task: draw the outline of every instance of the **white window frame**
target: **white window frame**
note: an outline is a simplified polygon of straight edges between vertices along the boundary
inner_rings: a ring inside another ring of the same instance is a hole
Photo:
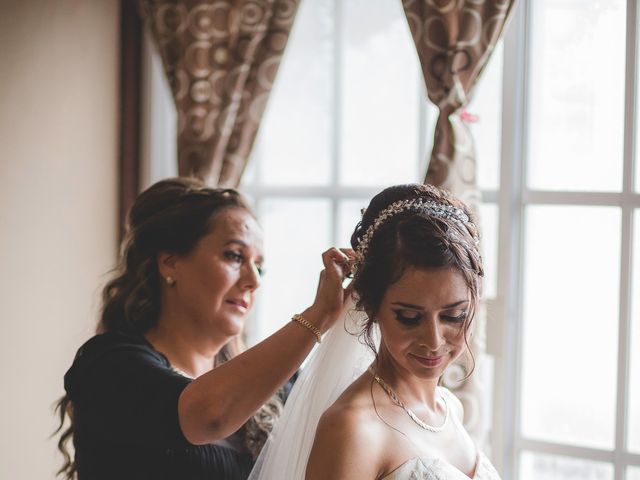
[[[499,218],[497,298],[488,300],[487,353],[496,357],[492,411],[502,413],[492,415],[491,447],[493,461],[505,480],[518,478],[520,454],[523,450],[612,463],[615,469],[614,480],[624,480],[627,465],[640,465],[640,455],[626,452],[631,314],[631,280],[633,217],[635,209],[640,209],[640,194],[634,192],[636,147],[636,109],[637,101],[639,0],[627,0],[627,10],[623,189],[620,193],[594,192],[552,192],[528,189],[525,182],[529,44],[531,3],[527,0],[519,0],[504,39],[502,118],[502,143],[499,190],[482,191],[481,202],[498,206]],[[615,450],[609,451],[525,439],[520,432],[520,375],[522,364],[522,310],[524,210],[528,205],[573,205],[614,206],[620,208],[622,216],[617,388]],[[345,239],[337,239],[339,201],[357,198],[370,198],[388,185],[365,187],[339,185],[341,94],[341,0],[334,0],[336,27],[334,31],[333,125],[332,178],[328,186],[267,186],[260,183],[260,150],[254,151],[255,182],[243,186],[241,190],[254,198],[258,214],[263,200],[270,198],[311,199],[330,200],[332,212],[331,238],[334,243]],[[160,178],[176,175],[175,139],[171,134],[175,129],[175,117],[169,92],[158,59],[151,61],[152,53],[147,39],[145,50],[143,101],[143,162],[142,189]],[[426,103],[421,103],[419,111],[419,142],[416,159],[421,175],[426,171],[433,126],[429,125]],[[422,99],[425,95],[421,72],[415,83]]]
[[[343,58],[342,42],[343,0],[334,0],[333,5],[335,17],[333,36],[333,55],[334,63],[332,83],[333,94],[331,139],[332,143],[331,162],[331,175],[329,184],[324,186],[293,186],[265,185],[261,183],[261,161],[262,155],[258,143],[253,151],[251,159],[254,169],[252,182],[241,185],[241,191],[253,199],[255,209],[259,218],[261,213],[261,205],[263,201],[270,198],[307,200],[312,199],[329,201],[331,205],[331,227],[330,238],[333,246],[348,247],[348,239],[338,238],[339,205],[341,201],[352,199],[369,199],[389,185],[383,185],[362,187],[340,184],[341,142],[342,138],[341,109],[343,95],[341,85]],[[428,162],[427,152],[430,148],[433,125],[428,125],[428,102],[420,102],[417,121],[419,122],[417,156],[415,160],[418,167],[419,177],[425,175]],[[416,87],[419,91],[419,98],[427,98],[422,73],[418,72],[416,79]],[[247,340],[248,344],[253,344],[257,339],[248,331]],[[253,308],[254,313],[259,311],[259,304]],[[422,177],[413,180],[420,182]],[[256,302],[260,303],[260,296]]]
[[[624,480],[628,466],[640,465],[640,455],[627,452],[631,313],[631,279],[633,221],[634,211],[640,207],[640,194],[634,191],[636,160],[636,120],[638,60],[638,0],[627,0],[625,97],[623,189],[620,193],[598,192],[554,192],[529,189],[526,182],[527,138],[528,67],[531,29],[531,2],[521,1],[515,11],[505,38],[503,81],[503,126],[500,188],[498,201],[500,214],[499,229],[498,298],[489,304],[489,311],[496,321],[492,323],[488,335],[491,353],[497,357],[495,374],[493,411],[503,413],[493,416],[492,443],[494,461],[505,480],[518,478],[521,452],[526,451],[537,453],[557,455],[610,463],[614,468],[614,480]],[[520,430],[523,326],[524,212],[526,207],[532,205],[554,205],[611,206],[620,208],[622,221],[620,266],[619,326],[618,341],[615,446],[613,451],[562,444],[525,438]]]

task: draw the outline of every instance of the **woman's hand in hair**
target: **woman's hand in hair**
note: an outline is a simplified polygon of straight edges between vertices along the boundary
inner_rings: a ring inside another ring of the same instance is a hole
[[[322,257],[324,268],[321,272],[315,299],[313,304],[308,310],[312,311],[314,316],[322,323],[317,325],[323,332],[331,327],[335,321],[339,318],[349,303],[352,289],[350,284],[345,288],[343,282],[350,272],[355,258],[354,250],[345,248],[341,249],[334,247],[323,253]]]

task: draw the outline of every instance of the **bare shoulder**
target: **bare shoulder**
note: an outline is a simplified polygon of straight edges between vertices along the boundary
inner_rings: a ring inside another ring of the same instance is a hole
[[[314,442],[306,470],[306,479],[311,480],[331,478],[336,480],[345,479],[376,479],[383,468],[385,440],[379,422],[374,418],[375,412],[361,396],[359,390],[352,385],[322,416],[318,425]]]

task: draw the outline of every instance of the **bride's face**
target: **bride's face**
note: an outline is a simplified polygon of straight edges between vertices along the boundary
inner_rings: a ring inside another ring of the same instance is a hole
[[[465,336],[465,326],[468,321],[470,302],[469,290],[462,274],[455,268],[429,269],[410,268],[406,269],[401,278],[387,289],[383,298],[376,316],[381,332],[381,357],[390,360],[392,368],[427,379],[438,379],[447,367],[466,349]]]

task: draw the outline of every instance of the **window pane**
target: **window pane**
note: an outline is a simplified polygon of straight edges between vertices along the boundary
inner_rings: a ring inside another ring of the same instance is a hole
[[[630,396],[629,400],[630,412],[628,428],[628,438],[629,450],[640,454],[640,337],[640,210],[636,210],[634,221],[635,226],[634,230],[633,264],[632,270],[633,274],[632,285],[632,296],[633,302],[632,307],[631,348],[630,353],[631,357],[630,370]]]
[[[479,188],[485,190],[497,190],[499,185],[501,150],[502,112],[502,81],[503,59],[503,44],[501,40],[493,53],[488,65],[483,73],[473,94],[473,99],[467,110],[472,115],[478,117],[471,120],[471,129],[475,143],[477,159],[477,178]]]
[[[614,448],[618,314],[620,234],[620,211],[609,207],[531,206],[526,211],[523,317],[523,353],[521,425],[524,437],[599,448]],[[598,388],[593,387],[597,378]]]
[[[640,73],[636,75],[636,119],[635,126],[636,124],[635,145],[636,158],[635,161],[635,169],[636,177],[635,181],[636,185],[635,184],[636,191],[640,191]],[[638,48],[637,53],[637,64],[640,65],[640,48]]]
[[[356,225],[361,220],[361,209],[366,207],[369,203],[369,199],[351,199],[347,200],[344,200],[339,203],[338,211],[337,244],[341,247],[351,247],[350,240]]]
[[[640,480],[640,467],[629,467],[627,470],[626,480]]]
[[[484,298],[495,298],[497,295],[497,274],[498,252],[498,206],[494,204],[490,204],[482,203],[479,208],[479,219],[481,235],[481,245],[485,275],[483,284],[484,286]]]
[[[333,0],[315,0],[310,2],[301,2],[290,38],[261,124],[253,154],[255,159],[260,159],[260,175],[263,182],[270,185],[327,185],[331,178],[332,129],[333,27]]]
[[[341,68],[341,124],[340,175],[341,183],[352,185],[388,185],[396,183],[405,183],[418,180],[418,135],[420,102],[426,102],[420,95],[421,75],[416,51],[402,7],[400,2],[384,0],[348,0],[340,3],[343,7],[343,42]]]
[[[540,0],[530,3],[532,31],[529,86],[528,179],[530,187],[537,189],[562,190],[620,190],[622,178],[624,115],[624,100],[626,0],[576,1]]]
[[[242,175],[240,182],[240,189],[253,186],[257,184],[257,172],[258,168],[257,163],[257,159],[254,153],[254,157],[250,158]]]
[[[581,459],[540,454],[531,452],[524,452],[521,457],[520,472],[519,480],[613,480],[614,471],[613,466],[609,464]]]
[[[266,274],[258,292],[257,319],[249,330],[251,334],[250,344],[268,335],[286,323],[294,313],[298,313],[312,304],[316,291],[318,275],[322,268],[321,253],[331,246],[330,235],[330,201],[321,199],[296,199],[266,199],[261,202],[259,210],[260,221],[265,233],[265,266]]]

